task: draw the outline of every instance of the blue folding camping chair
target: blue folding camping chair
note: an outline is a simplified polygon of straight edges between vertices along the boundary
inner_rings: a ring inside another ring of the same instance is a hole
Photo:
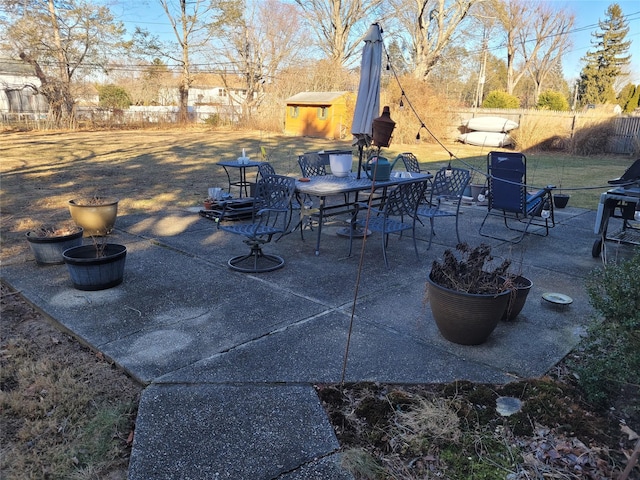
[[[546,237],[549,233],[549,229],[555,225],[552,195],[552,190],[555,186],[549,185],[535,192],[527,192],[527,176],[526,157],[523,153],[511,152],[497,152],[491,151],[487,156],[488,196],[488,211],[483,220],[479,230],[480,235],[514,243],[519,243],[528,232]],[[506,228],[520,233],[518,238],[500,236],[489,232],[487,221],[488,217],[500,217],[504,222]],[[533,226],[542,228],[529,229]]]

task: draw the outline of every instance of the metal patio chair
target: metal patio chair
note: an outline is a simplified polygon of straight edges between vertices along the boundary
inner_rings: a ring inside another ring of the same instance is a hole
[[[269,175],[277,175],[277,174],[274,168],[269,162],[265,161],[263,162],[262,162],[258,165],[258,169],[259,177],[263,178]]]
[[[314,153],[306,153],[299,156],[298,159],[298,163],[301,170],[302,176],[307,178],[313,176],[327,175],[326,166],[319,155]]]
[[[406,171],[411,172],[418,173],[422,172],[420,166],[416,156],[412,153],[408,152],[400,153],[394,163],[396,163],[399,158],[403,163]]]
[[[481,224],[479,231],[480,235],[487,237],[514,243],[519,243],[527,233],[545,236],[549,235],[549,229],[555,226],[552,192],[554,185],[549,185],[533,193],[527,192],[527,178],[526,155],[516,152],[489,152],[487,156],[488,200],[488,210]],[[488,218],[493,216],[502,219],[506,228],[521,233],[517,240],[488,233],[484,229]],[[531,225],[543,227],[543,232],[529,231]],[[513,226],[518,224],[522,227]]]
[[[247,254],[235,256],[228,261],[229,267],[234,270],[247,273],[256,273],[272,271],[283,267],[285,263],[283,258],[276,255],[263,253],[262,247],[271,241],[274,235],[282,235],[287,232],[290,216],[290,203],[295,190],[295,179],[289,177],[277,175],[268,175],[258,180],[253,205],[251,223],[218,224],[218,228],[230,233],[247,237],[244,241],[251,249]],[[220,218],[224,221],[224,208]]]
[[[383,255],[385,266],[389,267],[386,250],[390,233],[399,233],[401,237],[404,231],[411,230],[414,248],[417,258],[419,258],[415,234],[416,222],[416,210],[428,184],[428,178],[417,181],[400,184],[396,187],[389,190],[388,195],[380,208],[361,202],[357,203],[353,221],[357,225],[372,232],[379,232],[381,238]],[[350,229],[351,233],[349,237],[349,257],[351,254],[355,229]],[[363,216],[358,218],[359,213]]]
[[[432,244],[432,240],[435,235],[434,224],[436,218],[454,217],[457,243],[460,243],[458,220],[462,198],[466,187],[470,181],[470,171],[461,168],[443,167],[434,175],[430,190],[430,194],[426,205],[420,205],[417,210],[418,217],[424,217],[429,219],[430,227],[430,232],[428,250]]]

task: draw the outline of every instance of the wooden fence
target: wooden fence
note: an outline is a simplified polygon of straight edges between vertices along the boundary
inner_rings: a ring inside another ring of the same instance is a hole
[[[608,141],[607,152],[618,154],[631,154],[640,152],[640,117],[634,116],[618,116],[611,113],[606,113],[595,110],[588,110],[584,112],[555,111],[528,109],[460,109],[453,112],[455,121],[460,125],[472,118],[480,116],[497,116],[517,122],[522,130],[528,129],[533,130],[536,125],[546,125],[553,124],[552,130],[555,134],[572,138],[579,129],[601,123],[608,123],[613,133]]]

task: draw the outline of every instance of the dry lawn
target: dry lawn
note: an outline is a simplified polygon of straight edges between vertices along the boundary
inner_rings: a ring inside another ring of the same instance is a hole
[[[1,213],[0,236],[3,247],[0,260],[5,261],[27,252],[24,234],[38,224],[59,223],[70,219],[67,201],[82,196],[114,196],[120,198],[119,211],[125,214],[130,213],[201,205],[209,186],[226,186],[227,180],[223,170],[215,164],[221,160],[233,160],[239,156],[243,147],[252,159],[261,159],[260,146],[268,152],[269,160],[280,174],[298,175],[297,156],[303,152],[326,149],[352,149],[350,141],[338,141],[301,137],[291,137],[256,131],[194,129],[81,131],[71,132],[0,132]],[[547,153],[528,153],[528,183],[534,186],[553,184],[566,188],[581,188],[572,192],[571,205],[596,209],[601,188],[584,190],[584,186],[606,185],[606,180],[621,175],[632,161],[625,156],[572,157]],[[487,149],[449,141],[442,144],[394,145],[382,151],[390,160],[403,151],[412,151],[431,172],[444,165],[452,158],[452,164],[476,170],[473,181],[484,184]]]

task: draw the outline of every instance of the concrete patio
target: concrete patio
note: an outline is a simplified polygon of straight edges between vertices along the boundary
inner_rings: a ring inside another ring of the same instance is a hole
[[[494,257],[511,257],[515,268],[535,283],[524,309],[514,322],[501,322],[485,344],[471,347],[450,343],[439,335],[423,296],[431,261],[456,244],[452,220],[436,221],[437,235],[430,251],[426,251],[428,228],[419,228],[421,260],[416,260],[410,238],[392,239],[387,250],[391,268],[385,269],[378,236],[368,238],[357,299],[355,295],[361,240],[353,257],[346,257],[349,240],[335,234],[340,222],[324,227],[320,256],[315,256],[315,233],[305,229],[305,242],[297,231],[265,247],[286,257],[284,269],[256,276],[229,271],[226,261],[247,248],[238,237],[216,229],[215,223],[198,215],[197,209],[167,211],[157,215],[120,215],[110,241],[128,246],[124,284],[106,291],[86,292],[73,289],[65,265],[44,267],[20,259],[2,266],[2,277],[65,328],[112,360],[146,386],[140,405],[129,475],[132,480],[167,479],[331,479],[352,478],[339,465],[339,445],[312,385],[341,381],[348,330],[353,313],[353,330],[344,376],[346,382],[429,383],[464,379],[476,382],[502,383],[546,373],[578,343],[592,314],[583,281],[602,261],[591,256],[595,212],[571,207],[555,211],[558,224],[547,237],[528,235],[518,246],[478,236],[478,229],[487,207],[463,206],[460,228],[462,239],[472,245],[484,242],[493,246]],[[575,300],[568,306],[556,306],[541,299],[544,292],[560,292]],[[505,234],[504,226],[495,221],[491,227]]]

